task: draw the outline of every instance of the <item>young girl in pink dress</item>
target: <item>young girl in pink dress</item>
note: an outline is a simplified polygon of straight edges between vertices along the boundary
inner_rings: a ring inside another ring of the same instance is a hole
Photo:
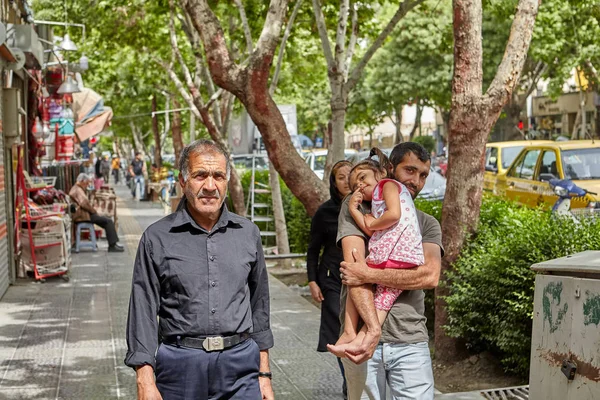
[[[391,164],[385,155],[377,148],[373,148],[368,158],[355,165],[350,172],[350,187],[354,193],[350,203],[350,212],[358,227],[370,237],[368,246],[369,254],[366,261],[370,268],[411,268],[424,264],[424,258],[421,235],[415,207],[409,191],[402,183],[388,178]],[[358,350],[366,332],[366,326],[357,333],[359,315],[349,295],[346,302],[344,332],[335,345],[328,345],[328,350],[340,357],[345,357],[345,352]],[[375,305],[380,325],[384,322],[389,311],[402,290],[394,288],[377,285],[375,291]],[[371,214],[363,214],[357,206],[363,201],[371,201]],[[380,162],[372,159],[376,155]]]

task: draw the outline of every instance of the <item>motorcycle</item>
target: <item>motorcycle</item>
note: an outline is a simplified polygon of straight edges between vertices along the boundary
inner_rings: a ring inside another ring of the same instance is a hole
[[[554,192],[558,197],[552,208],[552,212],[558,216],[572,218],[574,222],[578,222],[574,212],[571,208],[571,200],[576,197],[583,197],[588,194],[596,195],[596,193],[588,191],[585,189],[578,186],[572,181],[567,179],[561,180],[555,178],[550,180],[549,183]],[[593,214],[595,209],[591,208],[585,208],[583,209],[578,209],[577,214],[587,214],[588,211],[591,216]]]

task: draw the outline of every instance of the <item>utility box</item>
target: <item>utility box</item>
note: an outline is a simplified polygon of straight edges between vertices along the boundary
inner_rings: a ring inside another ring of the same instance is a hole
[[[533,265],[532,269],[538,273],[535,282],[534,306],[529,391],[530,400],[547,400],[551,399],[574,400],[600,400],[600,251],[587,251],[581,253]]]

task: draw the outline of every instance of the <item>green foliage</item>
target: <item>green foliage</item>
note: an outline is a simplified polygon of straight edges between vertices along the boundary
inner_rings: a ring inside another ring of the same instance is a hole
[[[436,142],[433,136],[425,135],[427,136],[415,136],[412,141],[420,144],[430,153],[435,150],[436,144]]]
[[[529,366],[535,273],[530,270],[532,264],[587,250],[600,248],[600,220],[589,220],[577,225],[570,219],[557,219],[550,212],[526,208],[495,198],[485,198],[482,204],[479,231],[466,245],[448,277],[451,295],[446,298],[449,322],[445,329],[450,336],[460,337],[475,351],[490,350],[499,356],[507,371],[526,376],[529,370]]]

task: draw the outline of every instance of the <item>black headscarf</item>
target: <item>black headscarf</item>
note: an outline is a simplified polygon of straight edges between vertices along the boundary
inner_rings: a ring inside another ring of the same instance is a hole
[[[343,199],[342,195],[339,191],[336,185],[336,181],[334,172],[340,163],[347,163],[349,167],[351,164],[347,160],[343,160],[337,162],[332,168],[331,173],[329,179],[329,183],[330,199],[324,203],[321,207],[323,212],[324,222],[328,224],[334,224],[337,231],[337,223],[338,217]]]

